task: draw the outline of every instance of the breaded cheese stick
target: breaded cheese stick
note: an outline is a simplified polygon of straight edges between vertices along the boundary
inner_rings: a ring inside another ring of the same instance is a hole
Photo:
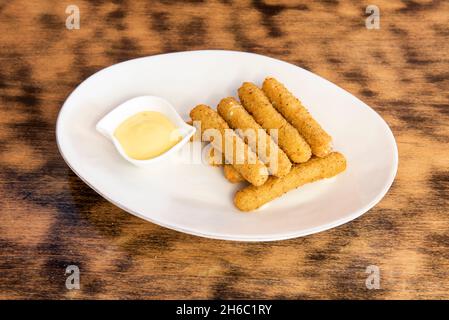
[[[208,147],[209,149],[207,155],[206,154],[208,164],[212,166],[218,167],[223,165],[225,164],[225,160],[223,155],[211,145],[207,145],[206,148]]]
[[[294,127],[290,124],[283,117],[272,105],[261,89],[251,83],[245,82],[238,90],[240,99],[244,107],[265,130],[270,134],[270,129],[277,129],[278,137],[278,145],[287,155],[292,162],[299,163],[306,162],[311,156],[311,151],[310,147],[304,139]]]
[[[225,178],[230,182],[232,183],[236,183],[241,182],[246,180],[236,171],[236,169],[230,164],[226,164],[224,157],[218,150],[212,147],[209,151],[208,156],[208,163],[212,166],[217,166],[215,167],[223,166],[223,170]],[[215,157],[218,156],[218,158]]]
[[[225,164],[223,167],[223,169],[224,175],[227,180],[232,183],[237,183],[245,181],[245,180],[241,175],[233,166],[229,164]]]
[[[256,186],[264,184],[268,178],[268,169],[257,157],[255,153],[251,151],[247,144],[231,130],[225,121],[219,116],[219,114],[208,106],[204,105],[199,105],[190,111],[190,116],[193,121],[200,121],[201,125],[202,137],[205,130],[212,129],[217,130],[221,137],[221,139],[212,139],[211,143],[213,147],[225,155],[225,158],[228,163],[233,165],[236,170],[241,174],[244,179]],[[231,150],[225,150],[225,146],[233,148]],[[230,130],[226,133],[226,128]],[[237,152],[241,150],[244,152]]]
[[[223,166],[223,169],[224,175],[227,180],[232,183],[237,183],[245,181],[245,180],[236,170],[232,165],[228,164],[225,163],[225,160],[223,154],[220,154],[220,152],[212,147],[211,147],[207,155],[207,160],[209,164],[209,165],[217,167],[222,166]],[[192,121],[190,120],[186,122],[190,125],[193,125]],[[193,141],[194,136],[192,136],[190,140]]]
[[[271,102],[275,109],[283,115],[298,131],[304,138],[311,147],[313,154],[320,157],[323,157],[330,153],[332,149],[331,142],[332,139],[330,135],[325,132],[317,121],[312,116],[296,97],[281,83],[275,79],[270,77],[265,79],[262,89]]]
[[[252,211],[273,200],[281,196],[285,193],[307,183],[313,182],[322,179],[332,177],[342,172],[346,169],[346,161],[343,155],[337,152],[334,152],[323,158],[314,157],[305,163],[294,165],[289,174],[281,178],[271,176],[265,184],[257,187],[253,186],[246,187],[240,190],[235,194],[234,201],[237,208],[243,211]]]
[[[246,180],[237,172],[237,171],[231,164],[227,164],[225,161],[223,154],[222,154],[216,149],[212,147],[209,151],[208,156],[207,155],[209,165],[217,167],[223,166],[223,170],[224,176],[229,182],[234,183],[238,183]],[[218,158],[215,157],[218,156]]]
[[[231,97],[228,97],[221,100],[217,108],[218,112],[231,128],[241,130],[237,130],[241,137],[257,155],[261,161],[265,163],[269,169],[271,174],[281,177],[287,174],[290,170],[292,165],[286,154],[282,151],[265,131],[243,107],[238,101]]]

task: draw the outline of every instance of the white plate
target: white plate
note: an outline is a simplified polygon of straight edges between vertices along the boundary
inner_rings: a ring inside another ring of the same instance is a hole
[[[57,139],[60,151],[70,168],[85,182],[110,202],[137,216],[165,227],[195,235],[228,240],[263,241],[286,239],[315,233],[340,225],[356,218],[370,209],[383,197],[393,182],[397,170],[398,158],[396,143],[389,127],[377,113],[357,98],[330,82],[312,73],[286,62],[255,54],[227,51],[192,51],[159,55],[132,60],[114,65],[98,72],[80,84],[64,103],[57,120]],[[253,213],[242,213],[234,207],[232,199],[237,187],[224,180],[221,169],[199,164],[177,163],[164,163],[149,169],[138,168],[127,162],[118,154],[112,143],[95,130],[96,123],[109,111],[127,99],[142,95],[160,96],[170,101],[184,119],[188,119],[190,109],[201,102],[215,108],[220,99],[227,96],[236,96],[236,91],[243,81],[252,81],[259,85],[266,76],[273,76],[285,84],[309,109],[313,115],[333,137],[334,148],[346,156],[348,164],[347,170],[335,178],[310,184],[291,192]]]

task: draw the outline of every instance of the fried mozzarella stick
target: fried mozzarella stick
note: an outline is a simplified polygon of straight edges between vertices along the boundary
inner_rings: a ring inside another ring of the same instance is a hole
[[[208,164],[216,167],[223,166],[224,175],[227,180],[232,183],[237,183],[245,181],[245,180],[236,170],[231,164],[226,164],[224,157],[219,151],[211,147],[208,152],[207,157]],[[190,125],[193,125],[193,122],[190,120],[186,122]],[[190,141],[194,140],[195,135],[191,137]]]
[[[287,192],[308,183],[323,179],[332,177],[342,172],[346,169],[346,161],[343,155],[337,152],[333,152],[327,156],[322,158],[315,157],[305,163],[294,165],[289,174],[281,178],[271,176],[265,184],[259,187],[251,186],[246,187],[240,190],[235,194],[234,201],[237,208],[243,211],[252,211],[273,200],[281,196]]]
[[[231,97],[228,97],[221,100],[217,108],[219,114],[228,124],[232,129],[241,129],[236,131],[241,134],[240,136],[267,166],[272,174],[279,177],[286,175],[290,170],[292,165],[286,154],[282,151],[265,131],[243,107],[238,101]]]
[[[261,89],[251,83],[245,82],[238,90],[240,99],[244,107],[265,130],[270,134],[270,129],[277,129],[278,137],[278,146],[285,152],[292,162],[298,163],[305,162],[311,157],[311,151],[310,147],[304,139],[294,127],[290,124],[287,121],[272,105]]]
[[[209,164],[209,165],[218,167],[223,165],[225,164],[225,160],[223,155],[217,150],[212,147],[211,145],[207,145],[206,147],[210,147],[207,154],[207,161]]]
[[[237,183],[245,181],[245,180],[241,175],[233,166],[229,164],[225,164],[223,168],[224,175],[227,180],[232,183]]]
[[[205,105],[199,105],[190,111],[190,116],[193,121],[201,121],[202,136],[207,129],[216,129],[220,135],[221,139],[211,139],[211,143],[213,147],[225,155],[226,161],[234,166],[234,167],[247,181],[256,186],[262,185],[268,179],[268,169],[257,157],[255,153],[251,151],[247,144],[230,129],[226,122],[220,117],[216,111]],[[225,150],[226,147],[231,147],[233,150]],[[240,154],[239,149],[243,150]],[[226,129],[230,130],[226,133]]]
[[[332,139],[330,135],[325,132],[317,121],[312,116],[296,97],[280,82],[273,78],[266,78],[263,84],[263,90],[265,94],[269,99],[276,110],[280,112],[300,133],[311,147],[313,154],[319,157],[323,157],[330,153],[332,149],[331,142]]]
[[[238,183],[246,180],[236,171],[236,169],[230,164],[226,164],[225,160],[223,155],[219,153],[220,152],[212,147],[209,152],[208,155],[208,163],[212,166],[223,166],[223,170],[225,178],[230,182],[233,183]],[[215,157],[218,156],[218,158]]]

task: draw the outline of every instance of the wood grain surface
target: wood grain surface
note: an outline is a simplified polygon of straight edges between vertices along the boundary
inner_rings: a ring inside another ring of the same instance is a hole
[[[449,40],[449,1],[400,1],[380,0],[360,1],[189,1],[2,1],[0,5],[0,166],[0,298],[143,298],[261,298],[304,299],[325,298],[411,299],[449,298],[449,126]],[[100,197],[72,173],[59,154],[55,140],[55,121],[62,104],[74,88],[88,76],[105,67],[124,60],[161,53],[197,49],[228,49],[255,52],[288,61],[318,74],[342,87],[372,106],[390,124],[398,143],[400,162],[397,177],[389,193],[376,207],[358,219],[335,229],[298,239],[268,243],[240,243],[204,239],[169,230],[133,217]],[[65,27],[66,6],[76,4],[81,12],[81,29],[69,30]],[[81,290],[66,290],[66,266],[79,265],[81,276]],[[380,30],[365,28],[365,9],[371,3],[380,8]],[[380,289],[368,290],[365,283],[369,264],[380,268]]]

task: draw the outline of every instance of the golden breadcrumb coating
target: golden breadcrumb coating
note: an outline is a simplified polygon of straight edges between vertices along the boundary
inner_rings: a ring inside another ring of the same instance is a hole
[[[311,156],[311,151],[310,147],[304,139],[299,133],[272,105],[261,89],[251,83],[245,82],[238,90],[239,96],[243,106],[254,118],[257,123],[267,130],[267,133],[271,135],[270,129],[277,129],[278,138],[278,145],[287,155],[291,161],[297,163],[306,162]]]
[[[250,149],[246,143],[231,130],[225,121],[221,118],[219,114],[208,106],[204,105],[199,105],[191,110],[190,115],[191,119],[195,122],[199,121],[201,124],[202,137],[204,138],[204,132],[209,129],[215,129],[219,135],[217,139],[211,138],[211,143],[214,148],[224,154],[227,163],[232,164],[237,171],[241,174],[243,178],[252,184],[258,186],[263,184],[268,178],[268,169],[260,160],[254,152]],[[243,152],[237,152],[241,150]]]
[[[317,121],[312,116],[296,97],[280,82],[273,78],[266,78],[263,84],[263,90],[265,94],[271,102],[274,108],[286,118],[298,131],[304,138],[310,146],[314,155],[321,157],[325,156],[330,153],[332,149],[331,142],[331,136],[325,132]]]
[[[236,129],[240,136],[268,167],[271,174],[281,177],[287,174],[290,170],[292,165],[286,154],[282,151],[265,131],[243,107],[238,101],[231,97],[228,97],[221,100],[217,108],[218,112],[231,128]]]
[[[266,183],[261,186],[249,186],[240,190],[235,194],[234,201],[237,208],[243,211],[252,211],[292,190],[297,188],[305,184],[326,178],[332,177],[342,172],[346,169],[346,158],[340,153],[334,152],[323,158],[314,157],[307,162],[294,165],[290,173],[283,177],[279,178],[272,176],[268,179]]]
[[[225,164],[223,167],[223,169],[224,175],[227,180],[232,183],[237,183],[245,181],[245,180],[237,171],[233,166],[229,164]]]

